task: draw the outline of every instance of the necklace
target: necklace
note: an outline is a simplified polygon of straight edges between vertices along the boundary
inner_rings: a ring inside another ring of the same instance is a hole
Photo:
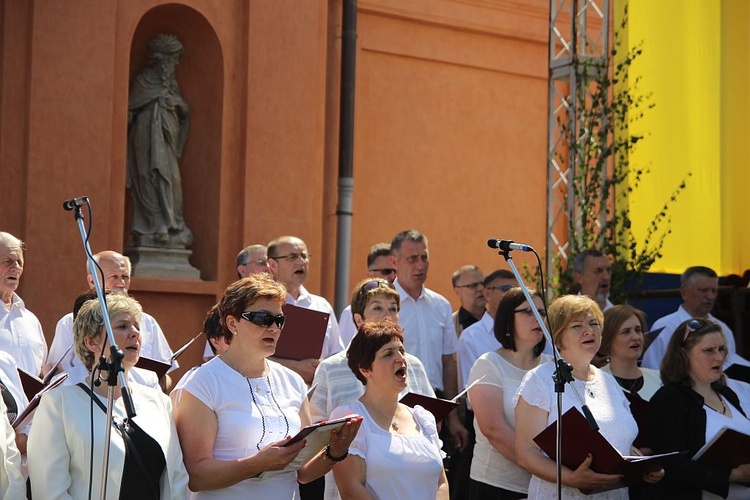
[[[373,407],[372,408],[368,408],[368,412],[369,411],[373,410],[382,417],[386,417],[386,419],[390,421],[389,428],[397,432],[399,430],[399,426],[397,422],[395,420],[396,416],[395,411],[392,417],[388,418],[388,415],[380,410],[380,409]]]
[[[259,383],[254,391],[249,377],[229,361],[226,356],[222,355],[221,358],[227,365],[242,376],[246,380],[251,396],[252,401],[261,417],[262,431],[261,437],[256,446],[257,450],[261,450],[261,444],[265,438],[267,430],[266,427],[266,419],[267,417],[257,399],[255,392],[261,393],[261,387]],[[270,380],[270,375],[264,377],[268,386],[268,391],[274,404],[284,420],[286,429],[283,436],[289,435],[289,422],[285,414],[278,403],[275,397]],[[270,423],[271,416],[269,414],[268,418]],[[264,373],[266,367],[264,365]]]
[[[616,376],[615,378],[618,383],[623,389],[631,394],[636,394],[643,388],[644,382],[644,378],[643,376],[633,379],[623,378]]]
[[[259,451],[266,434],[266,416],[256,399],[255,393],[249,378],[245,377],[250,391],[253,404],[256,406],[261,417],[262,429],[261,437],[256,446]],[[269,393],[277,409],[282,416],[284,420],[286,428],[284,435],[285,436],[289,435],[289,423],[287,417],[280,407],[274,395],[270,381],[270,377],[266,376],[265,378],[269,388]],[[257,386],[258,393],[261,386]],[[270,415],[269,420],[270,422]]]
[[[723,400],[720,395],[714,391],[714,394],[716,394],[722,407],[721,411],[718,410],[714,408],[706,402],[704,401],[705,406],[706,406],[715,412],[724,415],[726,414],[727,408]]]

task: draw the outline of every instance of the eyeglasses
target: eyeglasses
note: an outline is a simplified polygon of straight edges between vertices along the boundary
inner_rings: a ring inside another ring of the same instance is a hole
[[[285,317],[284,314],[274,315],[267,311],[245,311],[240,315],[242,319],[244,319],[258,326],[266,328],[270,327],[271,325],[275,323],[279,329],[282,329],[285,323]]]
[[[528,316],[533,316],[534,314],[534,308],[530,307],[525,307],[527,308],[518,309],[514,310],[514,313],[522,313]],[[547,312],[546,309],[541,308],[537,309],[536,309],[540,315],[540,316],[545,317]]]
[[[389,276],[396,273],[396,269],[390,268],[381,268],[379,269],[369,269],[370,272],[378,273],[380,274]]]
[[[684,345],[685,341],[686,341],[689,334],[702,328],[708,324],[705,321],[697,319],[692,319],[687,323],[682,343]]]
[[[485,286],[484,288],[487,290],[499,290],[503,292],[506,292],[512,288],[516,286],[517,285],[507,284],[502,284],[504,285],[492,286]]]
[[[455,288],[468,288],[475,289],[483,285],[484,284],[480,281],[481,282],[475,282],[463,285],[455,285]]]
[[[267,266],[268,264],[266,259],[256,259],[254,260],[250,260],[242,264],[240,264],[244,266],[252,264],[258,264],[263,266]]]
[[[310,254],[304,253],[290,253],[288,254],[274,257],[270,255],[268,258],[276,260],[286,260],[290,262],[293,262],[301,258],[304,261],[309,261],[310,257]]]

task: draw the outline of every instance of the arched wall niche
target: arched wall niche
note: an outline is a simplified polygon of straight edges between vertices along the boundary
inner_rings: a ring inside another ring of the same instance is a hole
[[[214,29],[204,16],[192,8],[179,4],[169,4],[156,7],[146,12],[138,24],[131,41],[128,85],[148,62],[148,41],[159,33],[175,34],[183,45],[184,51],[176,71],[176,77],[182,96],[190,107],[189,130],[188,137],[180,164],[184,205],[184,218],[194,237],[190,263],[201,271],[201,279],[205,281],[216,281],[218,272],[217,266],[219,251],[219,203],[222,166],[222,124],[224,65],[222,49]],[[124,241],[127,247],[131,240],[132,201],[129,191],[126,196],[125,210]]]

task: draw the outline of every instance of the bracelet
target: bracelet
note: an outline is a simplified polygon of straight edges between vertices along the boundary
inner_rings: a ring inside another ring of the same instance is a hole
[[[347,458],[349,454],[348,449],[342,456],[338,457],[335,457],[331,455],[330,450],[330,445],[327,445],[325,449],[325,453],[324,454],[326,458],[335,463],[340,462]]]

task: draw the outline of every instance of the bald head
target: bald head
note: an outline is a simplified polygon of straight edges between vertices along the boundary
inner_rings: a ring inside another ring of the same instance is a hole
[[[23,242],[11,234],[6,232],[0,231],[0,244],[6,248],[14,248],[23,249]]]
[[[4,302],[9,302],[12,298],[13,293],[18,287],[20,283],[20,278],[23,272],[24,259],[23,254],[23,242],[11,234],[6,232],[0,232],[0,295]]]
[[[130,283],[131,263],[129,258],[111,250],[105,250],[94,255],[94,259],[100,266],[104,274],[104,285],[105,289],[124,294],[128,293]],[[87,265],[87,278],[90,288],[94,288],[94,282]]]
[[[305,242],[299,238],[292,236],[283,236],[269,243],[267,249],[268,265],[274,276],[286,286],[287,290],[295,299],[298,297],[300,288],[306,279],[308,271],[309,256]]]

